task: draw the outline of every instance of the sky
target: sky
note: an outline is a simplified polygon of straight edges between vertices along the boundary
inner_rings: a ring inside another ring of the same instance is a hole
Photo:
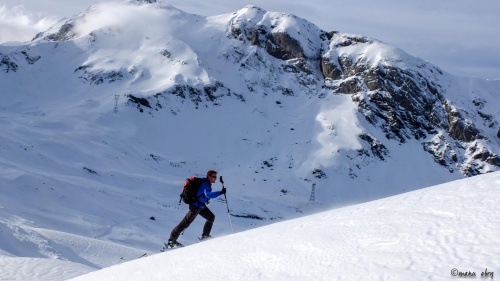
[[[500,79],[500,23],[500,1],[490,0],[471,1],[467,0],[445,0],[399,1],[383,0],[374,2],[369,0],[359,0],[347,1],[343,0],[279,1],[254,0],[250,2],[219,0],[209,2],[196,0],[163,1],[187,12],[208,16],[234,12],[249,4],[256,5],[266,10],[291,13],[308,20],[327,31],[335,30],[346,33],[359,34],[380,40],[385,42],[432,63],[453,75],[491,79]],[[63,17],[69,17],[83,11],[92,4],[111,0],[84,0],[74,1],[52,0],[0,0],[0,42],[13,41],[29,41],[37,33],[46,29]]]

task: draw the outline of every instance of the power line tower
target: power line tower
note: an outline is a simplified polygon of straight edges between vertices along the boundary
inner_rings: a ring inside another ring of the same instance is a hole
[[[115,99],[114,111],[113,111],[115,115],[118,111],[118,103],[119,95],[117,94],[116,93],[114,97]]]
[[[310,202],[315,202],[315,191],[316,183],[313,183],[312,186],[310,197]]]

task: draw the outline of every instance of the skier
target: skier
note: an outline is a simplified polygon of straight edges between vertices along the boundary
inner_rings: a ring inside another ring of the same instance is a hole
[[[185,216],[177,226],[172,231],[169,239],[167,243],[165,243],[165,248],[169,248],[184,247],[177,240],[180,235],[194,220],[199,213],[206,221],[204,225],[202,235],[200,238],[201,241],[211,238],[210,234],[215,218],[215,216],[206,205],[211,198],[215,198],[226,193],[226,188],[223,187],[220,191],[212,191],[211,185],[217,180],[217,171],[213,170],[209,170],[206,175],[206,178],[203,178],[197,193],[197,201],[189,205],[189,210]]]

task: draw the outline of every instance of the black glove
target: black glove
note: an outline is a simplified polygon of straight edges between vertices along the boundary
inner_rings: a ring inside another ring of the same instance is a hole
[[[220,195],[226,194],[226,189],[227,188],[223,187],[220,192],[222,194]]]

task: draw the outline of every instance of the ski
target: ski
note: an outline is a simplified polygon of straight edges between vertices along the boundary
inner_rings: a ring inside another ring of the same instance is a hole
[[[172,247],[170,246],[166,243],[165,242],[163,248],[159,251],[162,252],[163,252],[176,249],[184,247],[185,246],[180,243],[177,243],[176,245]]]
[[[201,242],[213,239],[215,237],[209,236],[207,237],[198,237],[199,242]]]

